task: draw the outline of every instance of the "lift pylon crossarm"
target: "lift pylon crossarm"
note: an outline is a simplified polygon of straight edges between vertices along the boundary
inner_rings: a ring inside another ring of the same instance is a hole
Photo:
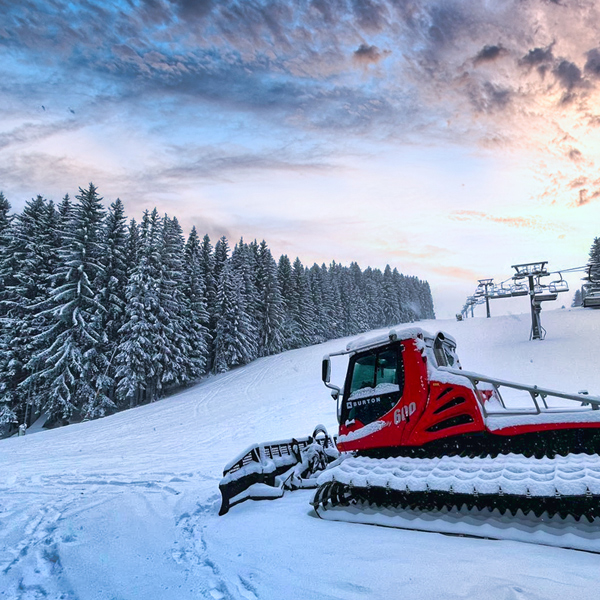
[[[514,280],[534,276],[544,276],[549,275],[546,266],[548,263],[548,261],[539,261],[537,262],[520,264],[516,265],[512,265],[511,268],[515,269],[516,273],[513,277]]]

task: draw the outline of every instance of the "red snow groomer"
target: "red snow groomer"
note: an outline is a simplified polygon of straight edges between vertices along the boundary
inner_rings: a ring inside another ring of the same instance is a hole
[[[296,466],[296,487],[318,487],[311,505],[321,518],[486,537],[521,540],[600,552],[600,398],[583,393],[571,394],[501,380],[462,370],[453,338],[441,332],[433,336],[419,328],[409,328],[349,344],[345,350],[324,357],[322,379],[338,403],[339,434],[336,453],[328,435],[304,440],[306,449],[297,452],[295,458],[278,459],[288,473],[293,465],[304,465],[301,477]],[[287,482],[271,478],[273,494],[265,493],[265,475],[275,473],[274,444],[255,445],[223,473],[223,508],[245,499],[281,496]],[[348,367],[343,390],[330,382],[331,357],[349,355]],[[310,469],[304,453],[320,456],[317,469]]]

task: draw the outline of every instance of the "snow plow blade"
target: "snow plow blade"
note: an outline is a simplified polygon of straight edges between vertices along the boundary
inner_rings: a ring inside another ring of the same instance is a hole
[[[327,432],[324,426],[318,425],[311,436],[253,445],[247,449],[226,466],[219,487],[222,497],[219,515],[225,515],[232,506],[249,499],[259,500],[264,499],[272,499],[281,497],[286,489],[317,488],[316,477],[334,460],[339,456],[334,440]]]

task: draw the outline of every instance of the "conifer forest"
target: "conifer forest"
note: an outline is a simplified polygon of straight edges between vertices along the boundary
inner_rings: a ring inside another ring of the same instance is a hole
[[[429,283],[386,266],[384,270],[335,263],[305,267],[297,257],[293,262],[283,254],[276,263],[266,242],[239,242],[232,248],[225,236],[213,243],[193,227],[186,239],[176,217],[161,216],[156,209],[144,212],[140,222],[129,220],[119,198],[106,209],[96,187],[91,183],[72,200],[67,196],[58,204],[39,196],[27,202],[20,214],[11,214],[9,201],[0,192],[0,324],[0,420],[5,432],[44,413],[52,426],[96,418],[151,401],[211,373],[219,373],[267,355],[381,327],[435,317]]]

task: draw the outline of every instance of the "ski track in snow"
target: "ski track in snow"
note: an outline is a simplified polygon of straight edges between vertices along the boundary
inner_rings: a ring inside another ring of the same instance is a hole
[[[345,347],[346,339],[257,360],[250,365],[219,375],[163,401],[91,422],[0,441],[0,600],[181,600],[204,598],[211,600],[360,600],[373,599],[486,598],[491,600],[597,598],[600,579],[600,556],[521,543],[481,540],[318,520],[309,505],[312,492],[299,491],[272,502],[247,502],[232,509],[226,517],[217,517],[220,501],[218,486],[223,465],[252,443],[308,434],[321,421],[335,433],[335,404],[319,379],[322,355]],[[571,391],[588,388],[591,393],[600,393],[600,374],[593,364],[600,327],[600,311],[573,310],[542,313],[549,338],[540,343],[528,343],[528,318],[475,319],[464,322],[426,322],[420,325],[432,331],[444,328],[456,338],[463,367],[499,377]],[[333,380],[341,383],[345,369],[344,358],[333,364]]]

